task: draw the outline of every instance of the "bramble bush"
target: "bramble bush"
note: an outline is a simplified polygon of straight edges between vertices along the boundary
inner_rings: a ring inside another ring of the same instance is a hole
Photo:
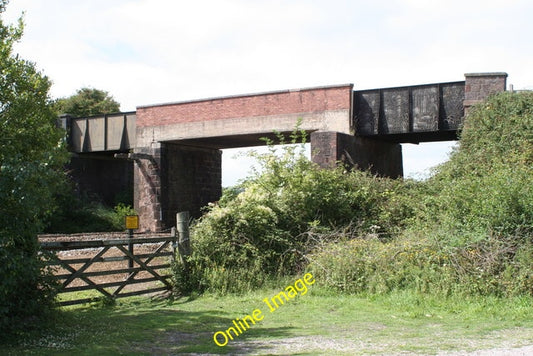
[[[524,237],[531,236],[533,227],[533,93],[503,93],[495,96],[474,108],[467,118],[461,136],[459,147],[452,155],[449,161],[440,166],[428,183],[429,187],[433,194],[428,194],[424,212],[426,221],[438,220],[438,224],[448,230],[454,232],[458,240],[453,243],[467,243],[472,240],[483,239],[493,232],[501,236]]]

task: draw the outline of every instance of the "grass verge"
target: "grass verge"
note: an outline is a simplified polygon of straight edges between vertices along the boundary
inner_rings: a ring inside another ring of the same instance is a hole
[[[533,335],[533,297],[507,299],[484,297],[467,299],[454,297],[444,299],[405,292],[397,292],[379,296],[358,296],[338,295],[317,289],[290,300],[271,313],[262,300],[277,294],[280,290],[263,290],[239,296],[224,296],[206,295],[196,298],[184,298],[176,300],[142,297],[121,299],[114,306],[98,305],[65,307],[43,329],[24,335],[12,345],[0,345],[0,355],[149,355],[188,354],[255,354],[259,355],[382,354],[408,353],[433,354],[438,352],[524,346],[531,342]],[[241,318],[258,308],[263,311],[265,318],[223,347],[216,346],[213,339],[214,331],[229,329],[234,318]]]

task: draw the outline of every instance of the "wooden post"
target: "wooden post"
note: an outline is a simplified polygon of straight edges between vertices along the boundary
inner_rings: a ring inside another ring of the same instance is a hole
[[[188,211],[186,211],[177,213],[176,218],[177,223],[178,239],[178,246],[179,252],[182,257],[190,255],[191,250],[190,249],[189,228],[189,224],[190,216]]]
[[[177,213],[176,217],[176,221],[178,234],[178,251],[180,255],[180,259],[184,267],[186,274],[188,274],[188,268],[189,268],[186,257],[190,255],[191,251],[189,233],[189,222],[190,216],[188,211],[187,211]]]

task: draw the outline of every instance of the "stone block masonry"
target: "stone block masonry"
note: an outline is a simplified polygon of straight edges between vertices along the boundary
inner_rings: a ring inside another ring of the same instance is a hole
[[[180,211],[189,211],[192,217],[197,218],[201,215],[201,209],[209,203],[218,201],[222,194],[222,168],[221,164],[222,152],[217,149],[191,147],[170,143],[164,143],[164,153],[163,180],[163,194],[162,198],[163,210],[163,225],[168,226],[174,226],[176,213]]]
[[[162,159],[161,150],[161,143],[155,143],[150,147],[145,147],[136,149],[134,159],[134,183],[135,187],[134,192],[134,207],[140,218],[140,231],[157,231],[161,230],[163,226],[162,194],[161,173]]]
[[[393,178],[397,178],[403,176],[402,153],[401,145],[396,143],[388,142],[370,138],[359,137],[335,132],[313,132],[311,135],[311,143],[312,161],[316,163],[323,168],[333,168],[339,161],[350,167],[356,167],[363,170],[370,170],[372,173]]]
[[[154,143],[151,147],[137,149],[135,155],[135,208],[140,217],[140,231],[157,231],[174,225],[176,213],[180,211],[189,211],[193,217],[199,217],[201,213],[201,208],[219,199],[222,193],[221,182],[221,151],[216,149],[196,148],[170,143]]]

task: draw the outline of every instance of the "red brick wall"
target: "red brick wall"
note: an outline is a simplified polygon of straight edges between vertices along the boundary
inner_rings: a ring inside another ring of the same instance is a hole
[[[501,92],[506,90],[506,85],[507,73],[472,73],[470,74],[465,74],[465,99],[463,104],[466,109],[472,105],[477,103],[485,99],[489,96],[496,93]]]
[[[351,84],[337,87],[330,87],[279,92],[211,99],[180,103],[141,107],[137,108],[137,119],[136,123],[138,127],[157,126],[180,123],[206,121],[222,119],[302,113],[317,112],[335,110],[350,109],[352,90]]]

